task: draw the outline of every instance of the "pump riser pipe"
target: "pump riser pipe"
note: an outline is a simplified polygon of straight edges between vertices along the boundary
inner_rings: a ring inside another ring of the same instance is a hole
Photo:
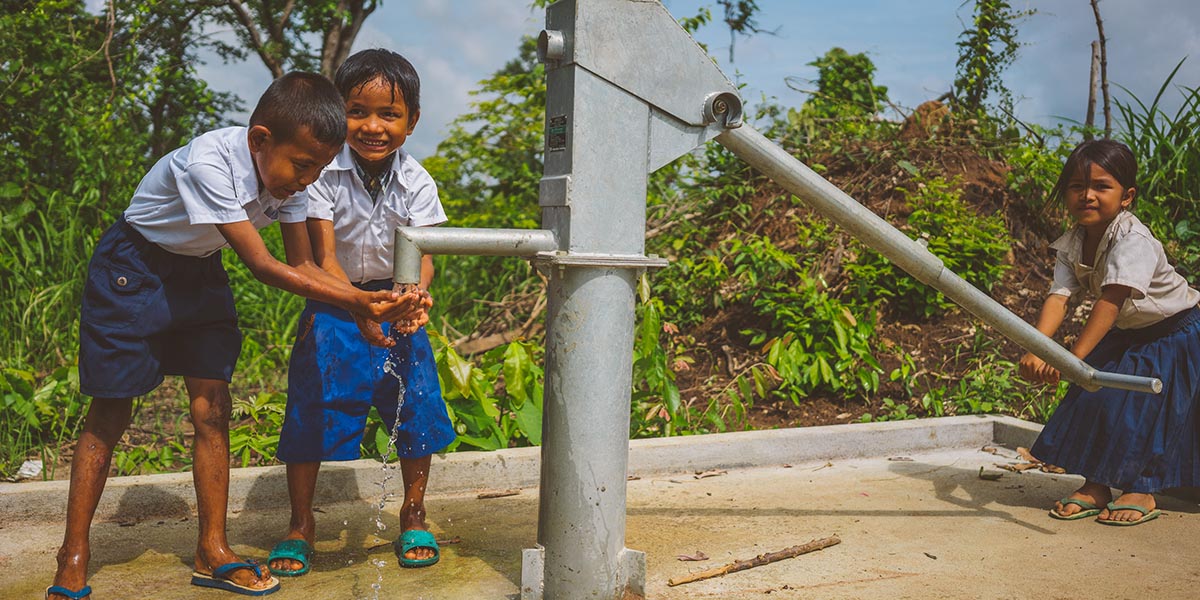
[[[541,252],[551,252],[558,249],[558,242],[554,233],[548,230],[521,229],[449,228],[444,229],[425,227],[397,227],[394,236],[394,283],[419,283],[421,257],[425,254],[482,255],[493,256],[533,256]]]
[[[571,267],[552,270],[547,293],[547,305],[541,479],[537,541],[545,548],[544,600],[619,600],[625,597],[620,568],[625,539],[626,519],[625,506],[633,358],[637,273],[631,269]]]
[[[1100,373],[979,290],[944,267],[940,259],[863,206],[751,127],[744,126],[721,133],[716,140],[757,169],[926,285],[934,287],[997,330],[1060,371],[1065,378],[1091,391],[1102,385],[1151,393],[1161,391],[1161,382],[1153,378]]]

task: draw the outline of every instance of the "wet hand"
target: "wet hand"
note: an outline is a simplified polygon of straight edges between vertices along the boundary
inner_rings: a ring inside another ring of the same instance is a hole
[[[394,339],[384,334],[382,323],[370,319],[356,314],[351,314],[360,333],[367,342],[374,346],[385,348],[392,348],[396,343]]]
[[[372,292],[366,293],[370,300],[363,311],[357,311],[359,315],[377,322],[391,322],[411,320],[421,320],[421,325],[428,321],[427,315],[422,318],[425,311],[422,292],[414,288],[410,290]]]
[[[429,321],[429,317],[426,311],[422,310],[417,313],[412,314],[407,318],[398,319],[392,322],[393,333],[403,335],[412,335]]]
[[[418,327],[428,321],[427,306],[433,303],[426,292],[411,284],[399,285],[393,293],[398,294],[398,299],[396,303],[388,306],[386,311],[382,314],[378,320],[391,322],[412,321],[420,321]]]

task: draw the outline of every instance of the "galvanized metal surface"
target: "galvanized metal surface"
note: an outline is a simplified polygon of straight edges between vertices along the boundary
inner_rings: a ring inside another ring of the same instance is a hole
[[[628,575],[621,568],[625,539],[625,507],[634,323],[635,270],[626,268],[573,267],[554,270],[550,278],[546,342],[541,479],[543,492],[539,503],[538,542],[544,549],[543,589],[546,598],[620,598]]]
[[[752,128],[745,126],[722,133],[717,141],[859,239],[922,282],[942,292],[1004,335],[1060,371],[1065,378],[1090,390],[1103,386],[1157,393],[1161,390],[1161,380],[1097,371],[982,292],[944,267],[941,261],[925,248],[896,229]]]
[[[548,252],[557,249],[558,243],[553,233],[545,230],[461,228],[399,227],[395,232],[394,283],[418,283],[420,279],[420,263],[423,254],[485,255],[493,256],[533,256],[540,252]]]
[[[544,178],[541,187],[542,224],[558,236],[561,252],[541,256],[539,261],[550,265],[547,321],[541,478],[543,493],[539,500],[538,536],[541,558],[538,571],[522,573],[522,593],[554,600],[580,598],[616,600],[645,573],[629,573],[625,543],[625,503],[634,320],[634,301],[638,269],[648,266],[644,251],[651,107],[625,90],[570,61],[547,63],[547,129]],[[557,3],[547,9],[547,29],[561,31],[569,55],[583,33],[576,29],[575,14],[618,4],[608,0]]]
[[[682,28],[661,3],[630,0],[585,0],[577,2],[560,1],[548,7],[545,39],[548,48],[560,48],[557,60],[547,60],[548,67],[575,64],[610,82],[665,113],[689,125],[700,127],[709,124],[704,117],[705,100],[711,92],[724,92],[737,99],[736,89],[713,63],[711,58]],[[555,40],[562,35],[561,45]]]

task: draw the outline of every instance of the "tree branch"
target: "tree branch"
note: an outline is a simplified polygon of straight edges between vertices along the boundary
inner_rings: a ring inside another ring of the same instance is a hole
[[[811,541],[806,544],[791,547],[780,551],[763,554],[752,559],[740,560],[722,566],[691,574],[683,577],[670,579],[667,586],[674,586],[715,577],[723,576],[729,573],[736,572],[764,565],[826,548],[840,543],[841,539],[836,536]]]
[[[252,14],[241,0],[228,0],[227,4],[242,27],[253,48],[265,65],[271,72],[273,77],[283,76],[283,71],[279,62],[269,55],[266,50],[262,34],[255,22]]]

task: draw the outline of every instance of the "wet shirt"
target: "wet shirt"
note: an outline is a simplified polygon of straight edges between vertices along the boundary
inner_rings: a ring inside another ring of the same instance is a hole
[[[422,227],[441,224],[447,220],[434,180],[418,162],[401,148],[394,153],[389,173],[385,172],[375,199],[368,191],[348,145],[325,169],[319,179],[308,190],[308,218],[332,220],[336,239],[335,248],[339,262],[351,282],[358,283],[393,278],[394,229],[400,226]]]
[[[230,127],[205,133],[161,158],[141,181],[124,215],[126,220],[148,240],[175,254],[200,257],[207,256],[228,245],[215,225],[249,220],[258,230],[278,220],[287,223],[304,222],[307,212],[307,192],[301,192],[283,200],[277,199],[259,185],[256,168],[248,144],[246,127]]]
[[[1074,297],[1084,291],[1098,298],[1104,286],[1117,284],[1131,288],[1132,294],[1121,306],[1115,326],[1122,329],[1136,329],[1146,327],[1173,315],[1196,306],[1200,299],[1200,292],[1190,287],[1169,263],[1161,244],[1131,212],[1122,211],[1109,225],[1102,237],[1092,265],[1082,264],[1084,230],[1077,225],[1050,245],[1057,251],[1054,280],[1049,293]]]

